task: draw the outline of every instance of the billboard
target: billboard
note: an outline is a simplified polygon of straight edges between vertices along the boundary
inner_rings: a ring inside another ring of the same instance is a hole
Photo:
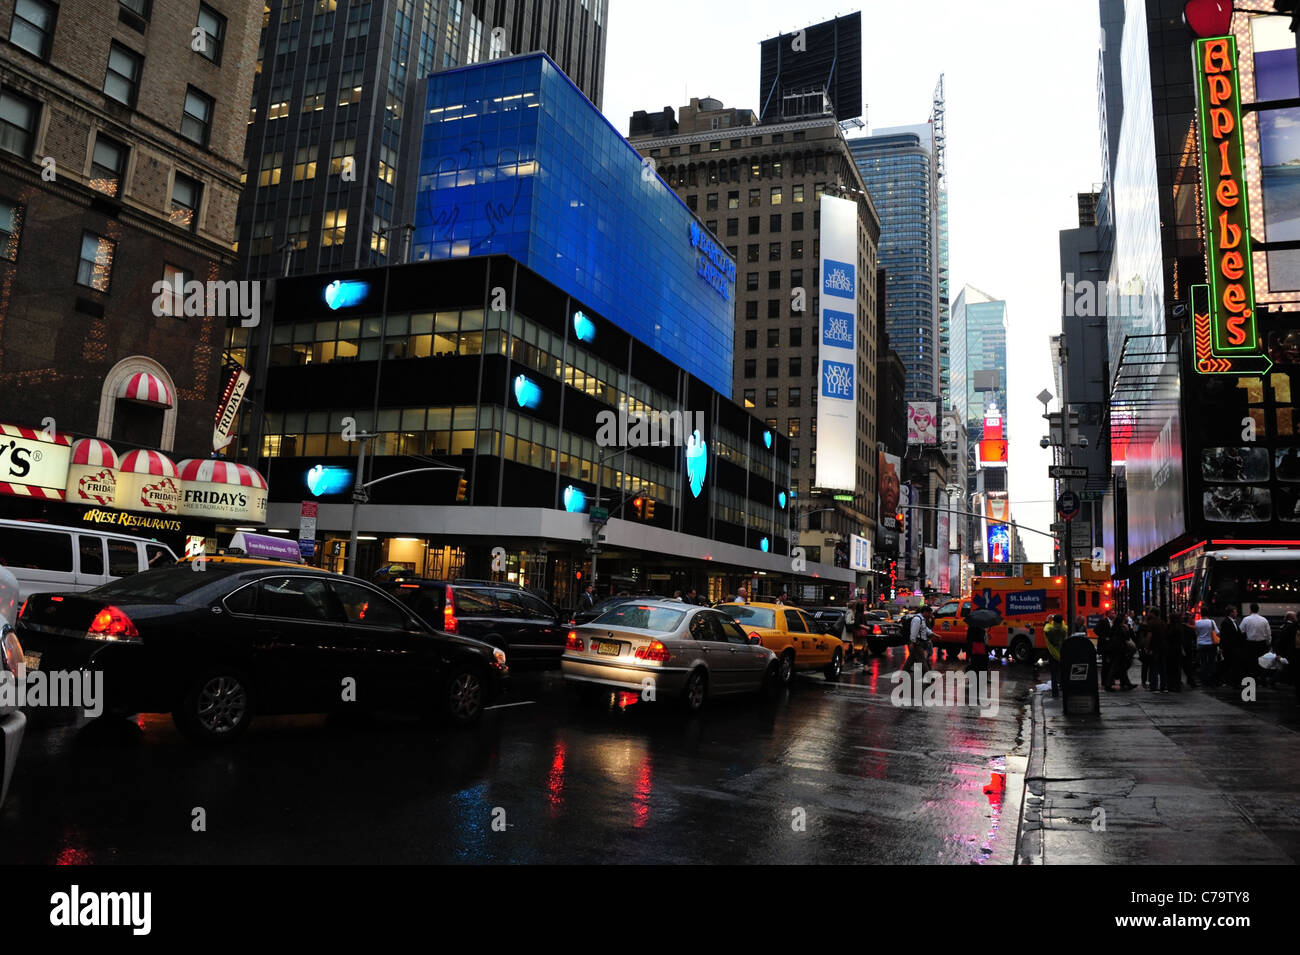
[[[908,423],[907,444],[935,445],[937,441],[937,402],[912,402],[907,402]]]
[[[896,516],[899,510],[900,490],[901,458],[881,451],[878,454],[878,526],[881,530],[879,541],[882,547],[892,553],[897,553],[898,535]]]
[[[1134,408],[1132,429],[1126,451],[1128,562],[1135,562],[1185,532],[1187,528],[1184,501],[1183,444],[1179,409],[1180,373],[1177,352],[1169,353],[1161,363],[1159,351],[1143,357],[1150,362],[1150,394],[1146,401]],[[1242,430],[1238,417],[1237,434]],[[1225,385],[1237,379],[1224,379]]]
[[[817,409],[817,458],[815,484],[819,488],[854,491],[856,483],[856,447],[857,399],[856,376],[857,204],[852,201],[824,195],[820,198],[819,391]]]
[[[850,568],[855,571],[862,572],[870,571],[872,560],[871,542],[867,539],[858,535],[850,535]]]

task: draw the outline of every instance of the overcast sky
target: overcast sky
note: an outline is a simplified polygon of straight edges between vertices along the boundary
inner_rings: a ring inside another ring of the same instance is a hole
[[[1003,0],[932,0],[923,5],[871,1],[863,7],[863,95],[870,129],[927,121],[938,76],[944,73],[947,108],[951,300],[966,282],[1008,302],[1012,502],[1015,521],[1047,531],[1052,508],[1047,502],[1053,488],[1045,475],[1050,455],[1037,444],[1045,429],[1036,393],[1055,390],[1048,360],[1048,338],[1060,325],[1058,231],[1077,226],[1077,194],[1101,181],[1096,86],[1099,40],[1098,5],[1088,2],[1033,4]],[[770,0],[663,1],[649,6],[614,0],[609,15],[604,111],[624,135],[632,112],[682,106],[693,96],[714,96],[730,107],[758,109],[759,42],[855,10],[852,5],[806,0],[796,12],[789,3]],[[1030,560],[1051,560],[1051,541],[1029,533],[1023,535]]]

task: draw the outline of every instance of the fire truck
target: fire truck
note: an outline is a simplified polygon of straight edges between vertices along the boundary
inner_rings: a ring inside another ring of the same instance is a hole
[[[933,629],[936,635],[936,645],[951,659],[965,646],[967,635],[966,617],[973,609],[988,608],[1001,614],[1003,622],[987,631],[987,645],[990,650],[1006,650],[1017,664],[1030,662],[1048,651],[1042,629],[1054,614],[1067,615],[1067,596],[1064,576],[1003,577],[981,576],[973,579],[971,594],[936,607]],[[1084,617],[1091,633],[1101,617],[1112,605],[1111,583],[1107,580],[1091,579],[1075,579],[1075,615]]]

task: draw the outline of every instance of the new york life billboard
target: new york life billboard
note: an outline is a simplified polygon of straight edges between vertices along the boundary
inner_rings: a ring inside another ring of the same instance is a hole
[[[856,483],[856,315],[857,207],[855,202],[824,195],[820,198],[819,389],[817,416],[817,458],[815,482],[819,488],[854,491]]]

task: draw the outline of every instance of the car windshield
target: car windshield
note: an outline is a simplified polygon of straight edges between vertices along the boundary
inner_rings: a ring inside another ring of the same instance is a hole
[[[723,605],[717,608],[743,625],[768,629],[775,629],[774,610],[745,605],[735,604],[733,605]]]
[[[632,603],[623,603],[606,611],[592,621],[593,624],[615,627],[641,629],[664,633],[675,632],[685,615],[684,611]]]
[[[194,591],[211,582],[215,574],[217,564],[198,573],[187,563],[178,567],[169,567],[146,571],[118,579],[95,588],[87,593],[93,596],[120,600],[128,597],[152,601],[169,602]]]

